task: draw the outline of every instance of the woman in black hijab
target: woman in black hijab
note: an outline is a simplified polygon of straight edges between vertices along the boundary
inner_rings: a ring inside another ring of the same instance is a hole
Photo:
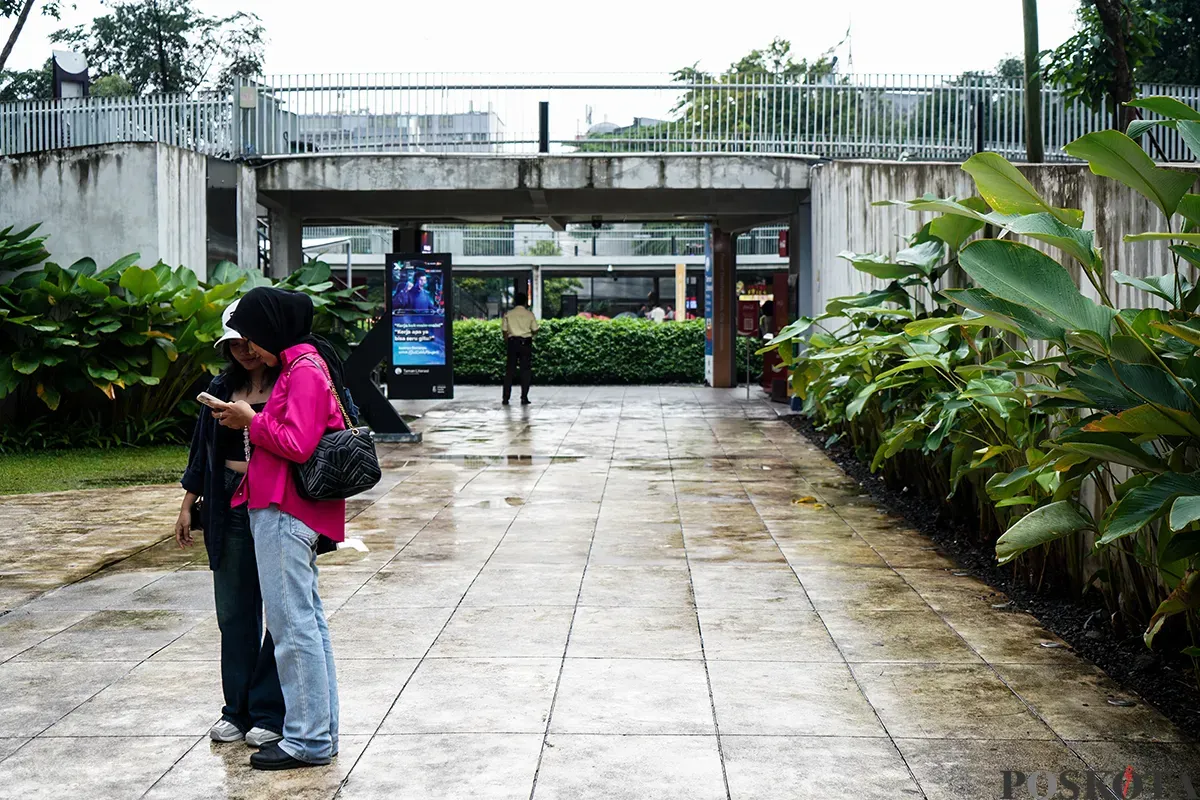
[[[313,304],[307,295],[261,286],[244,295],[228,324],[238,330],[269,367],[280,365],[281,374],[264,409],[256,414],[246,403],[235,403],[213,410],[221,425],[245,431],[245,441],[253,447],[246,475],[235,495],[233,505],[247,504],[268,628],[275,643],[276,662],[286,707],[282,740],[250,756],[253,768],[277,770],[328,764],[338,750],[338,706],[336,674],[328,629],[318,589],[316,561],[317,545],[324,536],[335,542],[344,540],[345,501],[341,500],[311,500],[297,492],[293,467],[310,459],[324,433],[348,425],[340,400],[344,392],[341,362],[328,342],[312,334]]]

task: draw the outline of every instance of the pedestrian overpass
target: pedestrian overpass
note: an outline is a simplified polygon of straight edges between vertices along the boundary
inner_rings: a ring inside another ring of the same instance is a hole
[[[768,223],[785,223],[796,255],[787,267],[793,275],[809,267],[801,259],[807,237],[809,174],[816,159],[801,156],[750,154],[617,154],[515,155],[454,153],[436,154],[301,154],[270,159],[255,171],[255,203],[269,208],[272,274],[286,274],[301,267],[304,226],[377,225],[395,228],[394,251],[419,251],[418,232],[422,224],[451,222],[488,223],[534,219],[560,229],[571,223],[701,221],[713,225],[714,329],[714,386],[729,386],[737,382],[733,354],[737,234]],[[541,263],[533,266],[534,309],[540,308]]]
[[[223,258],[257,264],[259,217],[269,219],[271,270],[278,274],[301,265],[305,226],[374,225],[393,229],[392,250],[417,251],[420,226],[438,223],[472,224],[535,220],[554,227],[612,222],[705,222],[713,227],[716,385],[733,382],[733,288],[737,274],[735,236],[764,224],[787,225],[794,312],[807,313],[817,288],[810,264],[812,176],[828,158],[959,161],[982,149],[1018,158],[1023,150],[1022,83],[993,76],[750,75],[702,77],[686,80],[554,76],[554,81],[533,84],[499,77],[374,74],[239,78],[229,91],[190,95],[33,101],[0,105],[0,217],[18,224],[47,223],[56,257],[68,261],[85,255],[111,261],[135,248],[147,259],[199,265]],[[1106,119],[1051,89],[1042,89],[1047,159],[1066,160],[1062,145],[1084,133],[1106,127]],[[1196,102],[1196,87],[1141,87]],[[1159,138],[1166,159],[1184,150],[1173,130]]]

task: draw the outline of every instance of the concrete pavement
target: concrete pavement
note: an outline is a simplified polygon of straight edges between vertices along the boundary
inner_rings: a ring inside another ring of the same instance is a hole
[[[160,488],[129,490],[104,506],[113,535],[95,529],[53,539],[57,557],[5,562],[0,582],[12,609],[0,617],[0,797],[302,798],[818,798],[963,800],[1004,796],[1004,771],[1161,769],[1200,775],[1196,746],[1152,708],[1119,688],[1026,615],[996,609],[1005,599],[956,569],[927,540],[876,508],[841,471],[778,417],[774,407],[735,392],[681,387],[535,389],[532,408],[498,406],[498,390],[462,390],[460,400],[424,408],[425,445],[381,447],[387,471],[379,488],[351,503],[350,533],[370,548],[324,556],[321,581],[337,658],[343,710],[341,756],[329,767],[282,774],[251,772],[243,744],[213,745],[205,735],[221,706],[211,579],[200,549],[180,552],[168,541],[138,549],[121,530],[168,533],[180,495]],[[20,528],[35,551],[40,531],[90,517],[82,495],[0,499],[0,529]],[[29,587],[70,579],[51,565],[105,548],[105,541],[127,557],[92,576],[26,601]]]

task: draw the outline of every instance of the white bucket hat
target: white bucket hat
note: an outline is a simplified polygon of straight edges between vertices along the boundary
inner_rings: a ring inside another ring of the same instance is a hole
[[[213,345],[219,347],[223,343],[231,340],[244,338],[240,333],[229,326],[229,321],[240,301],[239,299],[230,304],[224,311],[222,315],[222,322],[224,329],[223,335]]]

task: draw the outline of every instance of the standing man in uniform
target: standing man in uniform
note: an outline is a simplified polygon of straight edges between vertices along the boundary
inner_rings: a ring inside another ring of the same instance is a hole
[[[534,315],[527,307],[527,296],[519,292],[514,299],[514,307],[503,317],[502,331],[506,341],[507,361],[502,400],[503,405],[509,405],[515,372],[519,361],[521,388],[521,405],[530,405],[528,396],[532,377],[531,370],[533,337],[540,325]]]

